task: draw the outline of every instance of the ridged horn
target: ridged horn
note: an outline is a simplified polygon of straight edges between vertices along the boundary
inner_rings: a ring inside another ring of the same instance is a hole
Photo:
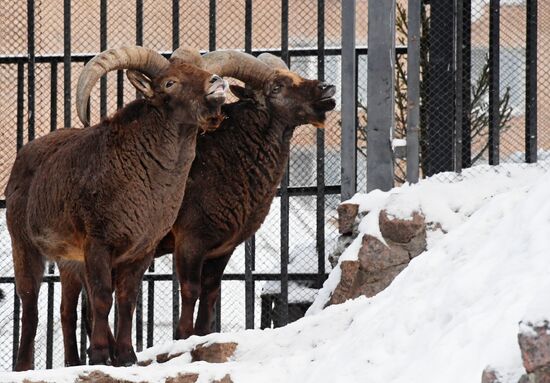
[[[89,97],[92,89],[100,77],[113,70],[126,69],[138,70],[150,77],[154,77],[156,75],[169,64],[168,60],[157,52],[151,49],[138,46],[133,46],[107,50],[99,54],[87,63],[82,72],[79,78],[77,86],[76,105],[78,117],[85,126],[89,125],[87,118],[87,107]]]
[[[288,66],[286,64],[281,58],[269,53],[261,53],[257,58],[272,68],[276,69],[280,69],[289,70]]]
[[[193,49],[185,47],[180,47],[174,50],[170,58],[175,58],[198,67],[202,67],[203,63],[202,62],[202,57],[197,49]]]
[[[263,86],[266,81],[274,74],[274,70],[264,63],[253,56],[249,54],[237,51],[216,51],[205,54],[202,58],[204,63],[203,68],[212,73],[222,76],[227,76],[235,78],[255,88],[259,88]]]

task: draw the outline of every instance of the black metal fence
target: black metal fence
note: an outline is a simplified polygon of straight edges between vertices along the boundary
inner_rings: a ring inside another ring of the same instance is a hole
[[[543,103],[550,95],[545,56],[550,52],[550,29],[536,19],[550,15],[550,4],[528,0],[480,0],[396,1],[395,8],[394,74],[393,146],[389,131],[375,140],[366,141],[369,61],[377,52],[368,53],[367,15],[385,11],[381,9],[366,11],[371,0],[136,0],[128,3],[103,0],[72,1],[14,0],[9,12],[0,13],[0,83],[4,92],[0,102],[0,130],[3,139],[0,151],[0,187],[3,191],[17,150],[28,141],[61,127],[80,126],[73,109],[76,81],[84,64],[103,49],[139,43],[167,54],[182,44],[204,50],[239,49],[256,54],[268,51],[282,56],[292,69],[306,77],[322,79],[337,85],[338,108],[329,114],[324,131],[302,126],[293,137],[289,167],[266,221],[256,235],[236,250],[224,276],[221,301],[218,305],[216,327],[223,331],[284,325],[302,315],[323,282],[330,267],[326,259],[336,241],[335,209],[339,201],[359,190],[388,187],[443,171],[457,171],[476,164],[515,161],[531,162],[545,158],[550,141],[545,110],[536,110],[537,101]],[[134,340],[138,350],[173,338],[173,326],[179,314],[179,286],[173,275],[170,256],[156,260],[145,276],[136,312]],[[14,290],[9,237],[3,212],[0,216],[0,287],[6,295],[0,303],[0,370],[11,369],[19,335],[20,305]],[[37,337],[36,368],[62,366],[63,354],[58,310],[60,297],[59,277],[54,265],[48,265],[39,302],[40,325]],[[106,75],[91,95],[91,121],[95,121],[136,97],[120,71]],[[390,184],[380,184],[370,169],[377,168],[391,169]],[[378,141],[391,148],[374,157],[366,148]],[[86,349],[86,333],[80,332],[82,351]],[[6,207],[2,195],[0,207]]]

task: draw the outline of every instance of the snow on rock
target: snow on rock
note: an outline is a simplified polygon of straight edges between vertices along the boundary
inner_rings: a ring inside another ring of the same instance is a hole
[[[444,184],[433,178],[417,185],[359,198],[377,216],[382,207],[391,209],[390,198],[400,212],[422,211],[428,221],[440,222],[448,233],[430,242],[428,250],[412,260],[387,289],[372,298],[361,297],[323,310],[282,328],[207,335],[156,346],[137,355],[141,361],[164,352],[181,355],[162,364],[152,362],[149,366],[121,368],[89,366],[22,373],[0,373],[0,381],[20,382],[24,379],[63,382],[71,382],[85,371],[100,370],[113,376],[132,381],[164,382],[167,377],[185,373],[199,373],[198,383],[221,379],[228,374],[235,383],[305,382],[440,383],[480,382],[485,366],[496,366],[505,383],[516,383],[523,372],[521,355],[517,340],[518,324],[530,309],[535,298],[547,296],[550,267],[548,256],[550,245],[550,177],[538,166],[522,168],[508,165],[483,173],[468,170],[452,184]],[[238,344],[234,354],[227,363],[191,362],[190,351],[203,342],[234,342]],[[345,259],[357,257],[361,236],[341,256]],[[550,312],[550,300],[539,299],[540,318]]]

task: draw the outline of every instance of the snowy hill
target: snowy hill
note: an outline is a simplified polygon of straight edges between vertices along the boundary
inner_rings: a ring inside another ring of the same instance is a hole
[[[550,318],[550,300],[542,300],[550,286],[550,180],[542,165],[526,166],[507,165],[500,167],[469,170],[456,177],[452,183],[442,183],[443,176],[422,182],[418,185],[354,197],[373,213],[384,206],[397,215],[420,209],[429,221],[439,222],[446,233],[430,236],[428,250],[413,260],[385,291],[370,299],[361,298],[321,310],[313,308],[307,317],[280,329],[219,334],[170,343],[147,350],[139,355],[141,361],[163,352],[185,352],[180,356],[161,365],[154,363],[146,367],[115,368],[107,367],[83,367],[22,373],[0,373],[0,382],[24,380],[71,382],[82,372],[100,369],[115,377],[135,381],[163,382],[166,377],[182,372],[199,372],[199,383],[230,374],[234,383],[263,382],[337,382],[406,383],[417,382],[480,383],[482,370],[488,365],[496,366],[507,375],[505,382],[516,383],[523,370],[517,341],[518,323],[530,311]],[[239,343],[231,362],[216,364],[201,362],[190,363],[189,349],[206,341]],[[359,227],[364,232],[377,232],[368,213]],[[329,294],[334,276],[325,285],[324,294]],[[353,246],[345,256],[353,257]],[[332,272],[337,276],[338,267]]]

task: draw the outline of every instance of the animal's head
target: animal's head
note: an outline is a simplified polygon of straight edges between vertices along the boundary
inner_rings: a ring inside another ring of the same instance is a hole
[[[234,94],[241,99],[253,98],[266,104],[272,113],[285,120],[286,123],[294,126],[309,123],[322,128],[326,117],[326,112],[334,109],[336,103],[334,98],[335,86],[316,80],[308,80],[289,70],[283,61],[279,58],[270,54],[262,54],[256,58],[245,53],[232,51],[209,52],[200,59],[196,56],[196,62],[205,69],[223,76],[228,76],[236,78],[246,83],[251,88],[245,88],[233,85],[231,89]]]
[[[132,85],[153,105],[160,109],[173,121],[196,125],[206,129],[214,127],[221,121],[220,112],[220,107],[226,101],[227,82],[217,75],[193,65],[190,58],[188,62],[168,60],[155,51],[138,46],[108,50],[101,53],[89,62],[84,69],[79,79],[77,91],[77,107],[79,118],[87,126],[87,102],[92,88],[99,78],[110,71],[121,69],[128,69],[127,74]]]

